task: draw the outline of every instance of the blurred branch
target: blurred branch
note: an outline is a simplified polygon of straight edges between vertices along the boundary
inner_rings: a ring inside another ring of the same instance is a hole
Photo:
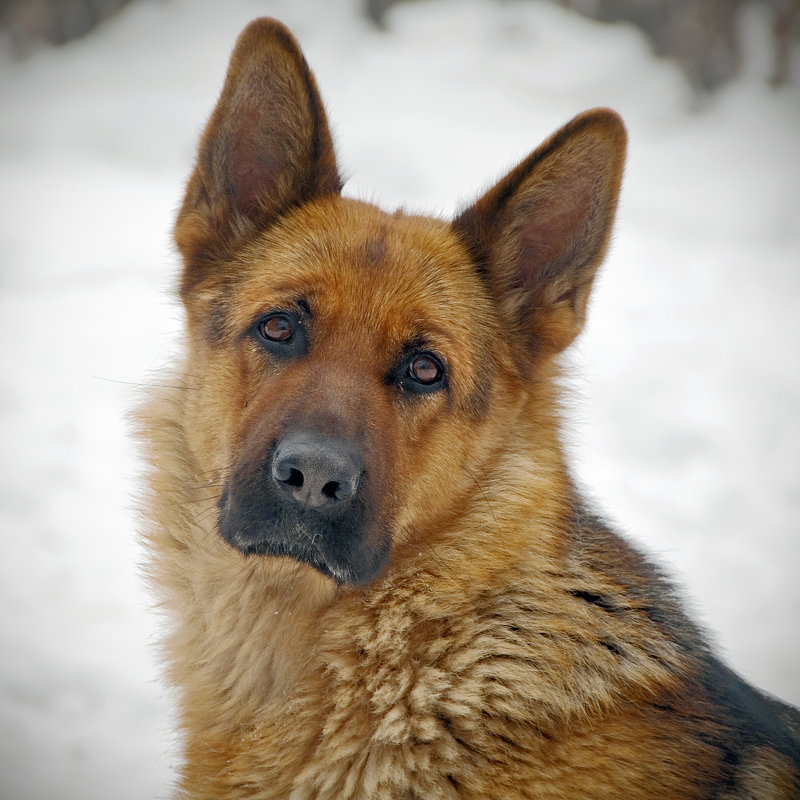
[[[800,33],[800,0],[553,0],[559,4],[572,9],[584,15],[603,22],[630,22],[642,30],[651,42],[656,54],[673,59],[679,64],[697,91],[712,91],[730,81],[740,69],[742,59],[737,17],[742,7],[749,2],[767,6],[772,16],[773,67],[769,82],[777,86],[789,81],[791,53]],[[388,9],[402,0],[363,0],[365,13],[379,28],[386,29]]]
[[[13,46],[17,55],[25,55],[37,41],[59,45],[86,34],[100,22],[114,13],[130,0],[0,0],[0,27],[8,32]]]
[[[771,83],[776,86],[782,85],[788,81],[790,76],[790,64],[792,44],[800,32],[800,0],[787,0],[781,3],[776,2],[777,7],[773,21],[773,36],[776,48],[774,66]]]
[[[767,6],[772,15],[773,67],[770,82],[774,85],[785,83],[789,77],[791,47],[797,34],[800,17],[800,0],[559,0],[560,4],[598,20],[606,22],[628,21],[640,28],[649,38],[657,54],[673,59],[682,67],[693,86],[699,90],[713,90],[726,83],[737,74],[741,65],[741,49],[737,20],[742,6],[749,4]]]

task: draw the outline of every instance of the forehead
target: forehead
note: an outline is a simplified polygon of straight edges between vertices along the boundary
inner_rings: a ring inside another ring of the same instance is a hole
[[[309,304],[318,322],[356,328],[362,336],[372,334],[388,340],[418,338],[464,341],[472,334],[476,316],[487,326],[491,312],[484,286],[469,256],[446,222],[401,214],[388,214],[367,204],[338,197],[306,206],[291,213],[248,246],[238,258],[237,307],[229,310],[243,326],[256,314],[303,300]]]

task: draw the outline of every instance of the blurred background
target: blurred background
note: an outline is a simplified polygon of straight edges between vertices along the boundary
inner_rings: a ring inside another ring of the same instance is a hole
[[[328,0],[0,0],[0,704],[0,799],[5,800],[168,798],[175,765],[171,697],[160,679],[156,644],[160,621],[139,575],[136,502],[140,468],[127,417],[149,382],[180,348],[181,310],[170,294],[179,264],[169,234],[202,127],[217,97],[234,38],[249,19],[265,14],[283,19],[300,39],[326,101],[350,197],[447,216],[490,185],[556,128],[585,108],[601,105],[617,108],[630,127],[630,156],[614,242],[594,296],[587,331],[567,357],[576,375],[566,388],[565,431],[579,480],[603,512],[674,575],[691,607],[735,669],[768,691],[800,704],[800,32],[798,0]]]

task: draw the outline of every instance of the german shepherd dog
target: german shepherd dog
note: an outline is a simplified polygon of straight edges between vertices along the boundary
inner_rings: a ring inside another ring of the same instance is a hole
[[[617,114],[601,108],[576,116],[452,222],[391,212],[340,195],[342,184],[320,94],[296,41],[280,23],[263,18],[248,25],[236,44],[222,94],[203,135],[174,232],[184,264],[179,288],[186,314],[185,358],[140,413],[150,464],[148,570],[173,624],[164,648],[171,680],[178,689],[183,758],[177,798],[548,799],[642,798],[794,799],[800,797],[800,713],[756,691],[719,662],[659,571],[614,532],[580,499],[566,465],[559,432],[559,355],[582,329],[594,274],[604,256],[614,219],[626,148],[626,132]]]

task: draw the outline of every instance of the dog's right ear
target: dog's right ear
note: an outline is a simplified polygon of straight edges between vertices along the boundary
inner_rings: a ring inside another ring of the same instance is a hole
[[[593,109],[578,116],[551,137],[454,221],[455,230],[469,247],[497,303],[510,335],[515,339],[522,372],[530,370],[530,357],[556,354],[568,346],[582,329],[594,275],[606,252],[615,215],[625,159],[627,135],[620,116],[607,109]]]
[[[319,196],[338,193],[342,186],[325,112],[313,76],[295,39],[284,25],[275,20],[264,18],[251,22],[240,35],[232,54],[223,90],[202,137],[197,158],[175,226],[175,240],[185,261],[180,293],[185,294],[211,273],[215,262],[291,207]]]

